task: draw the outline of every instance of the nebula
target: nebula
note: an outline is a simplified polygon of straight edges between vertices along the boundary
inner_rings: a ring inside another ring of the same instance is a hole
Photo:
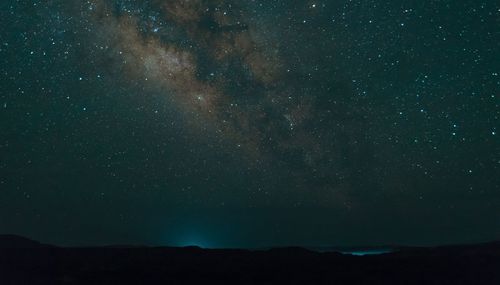
[[[268,40],[264,41],[259,29],[246,19],[234,1],[154,1],[149,8],[156,11],[166,27],[162,32],[151,19],[144,20],[141,14],[121,13],[114,11],[113,6],[104,1],[96,1],[92,19],[101,32],[97,36],[111,47],[111,53],[118,63],[126,63],[124,75],[135,81],[147,80],[147,84],[161,88],[178,108],[202,128],[209,126],[222,138],[244,150],[247,162],[255,167],[277,167],[291,178],[290,187],[307,189],[312,188],[345,204],[347,199],[344,191],[350,187],[345,182],[350,174],[350,163],[358,154],[356,143],[360,142],[359,134],[351,131],[359,125],[357,118],[351,119],[342,118],[340,123],[332,110],[322,106],[314,92],[314,85],[305,78],[286,70],[287,59],[280,54],[279,45]],[[349,129],[350,135],[344,130],[346,122],[356,126]],[[349,109],[341,111],[349,114]]]

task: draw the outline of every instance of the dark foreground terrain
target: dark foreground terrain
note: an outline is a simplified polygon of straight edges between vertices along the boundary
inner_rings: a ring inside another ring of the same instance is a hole
[[[196,247],[179,248],[159,247],[111,247],[89,248],[63,248],[45,245],[21,237],[4,235],[0,237],[0,285],[13,284],[455,284],[500,284],[500,242],[474,245],[427,248],[398,248],[395,252],[377,255],[357,256],[335,253],[322,253],[299,248],[284,248],[258,251],[201,249]]]

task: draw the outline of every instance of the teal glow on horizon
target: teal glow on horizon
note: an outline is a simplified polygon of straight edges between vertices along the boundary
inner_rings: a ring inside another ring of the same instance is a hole
[[[180,237],[175,241],[171,244],[174,246],[179,247],[185,247],[194,246],[202,248],[213,248],[215,247],[213,243],[208,238],[201,236],[203,235],[196,234],[192,233],[194,234],[187,234]]]
[[[342,252],[342,254],[348,254],[356,256],[376,255],[384,254],[393,252],[393,250],[389,249],[384,249],[380,250],[372,250],[350,251]]]

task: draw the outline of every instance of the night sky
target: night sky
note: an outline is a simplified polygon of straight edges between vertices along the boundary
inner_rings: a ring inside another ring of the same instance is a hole
[[[425,245],[477,242],[500,239],[500,159],[499,126],[500,108],[500,2],[492,0],[416,1],[376,0],[324,1],[128,0],[50,1],[2,0],[0,8],[0,233],[12,233],[59,245],[135,244],[218,247],[313,246],[333,245],[340,246],[392,244]]]

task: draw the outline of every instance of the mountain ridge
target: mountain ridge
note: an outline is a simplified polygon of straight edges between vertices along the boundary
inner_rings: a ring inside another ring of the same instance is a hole
[[[54,247],[45,245],[23,237],[11,235],[0,235],[0,284],[158,284],[162,283],[205,284],[368,284],[500,284],[500,241],[473,245],[450,246],[427,248],[401,248],[389,253],[370,255],[343,254],[338,252],[320,252],[298,247],[282,247],[263,250],[233,249],[205,249],[198,247],[125,247],[121,246],[93,247]]]

